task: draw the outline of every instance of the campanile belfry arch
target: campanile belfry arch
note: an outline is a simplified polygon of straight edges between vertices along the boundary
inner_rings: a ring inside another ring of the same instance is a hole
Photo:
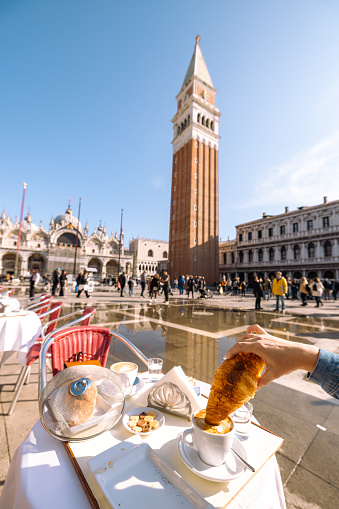
[[[218,165],[219,121],[220,113],[215,104],[217,90],[214,87],[200,47],[200,37],[197,36],[194,51],[180,91],[177,97],[177,112],[172,120],[174,129],[171,204],[169,243],[169,271],[172,280],[182,274],[204,276],[208,283],[215,283],[218,279],[218,219],[219,215],[218,198]]]

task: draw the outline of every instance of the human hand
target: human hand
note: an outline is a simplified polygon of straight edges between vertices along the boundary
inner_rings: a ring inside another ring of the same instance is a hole
[[[277,338],[267,333],[263,328],[258,325],[252,325],[247,328],[247,333],[242,335],[239,341],[226,354],[226,359],[230,359],[240,352],[253,353],[259,355],[264,361],[266,365],[266,371],[259,380],[258,385],[258,389],[268,384],[275,379],[299,369],[304,369],[310,372],[314,370],[320,350],[312,345],[307,345],[300,343],[291,342],[283,339]]]

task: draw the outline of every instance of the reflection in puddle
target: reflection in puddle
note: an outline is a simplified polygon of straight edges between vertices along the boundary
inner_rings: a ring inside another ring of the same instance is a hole
[[[332,319],[285,316],[281,316],[271,313],[255,313],[255,311],[228,310],[201,304],[185,303],[179,301],[169,306],[142,304],[100,304],[94,305],[97,311],[92,319],[92,325],[102,325],[120,333],[131,341],[148,357],[160,357],[164,359],[164,371],[169,371],[174,365],[181,365],[186,374],[211,383],[215,369],[221,364],[223,356],[249,326],[259,320],[261,326],[278,336],[292,341],[311,342],[304,336],[315,337],[327,330],[339,339],[339,331]],[[132,352],[118,340],[114,339],[111,344],[107,366],[120,360],[136,361]],[[83,304],[78,303],[63,307],[63,315],[73,310],[83,309]],[[146,371],[147,367],[138,359],[139,371]]]

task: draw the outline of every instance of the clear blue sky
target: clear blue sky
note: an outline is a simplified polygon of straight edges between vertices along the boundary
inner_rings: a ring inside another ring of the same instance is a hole
[[[285,208],[321,203],[326,194],[331,201],[339,198],[339,2],[335,0],[265,0],[173,1],[53,0],[2,0],[0,4],[0,207],[14,219],[20,214],[23,181],[28,182],[25,211],[29,208],[34,222],[47,228],[51,217],[65,212],[69,194],[73,200],[73,213],[77,215],[78,199],[82,198],[81,222],[88,220],[90,232],[103,221],[108,232],[119,230],[121,207],[124,211],[125,245],[134,235],[168,240],[172,152],[172,118],[176,110],[175,96],[179,91],[192,55],[197,34],[201,34],[201,47],[214,84],[218,91],[217,105],[221,112],[219,158],[220,238],[235,237],[234,225],[261,217],[262,213],[281,213]]]

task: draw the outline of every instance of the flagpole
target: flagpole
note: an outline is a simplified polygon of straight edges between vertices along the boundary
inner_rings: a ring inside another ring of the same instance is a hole
[[[16,279],[17,275],[18,265],[19,255],[21,236],[22,228],[23,212],[24,208],[25,194],[27,185],[24,181],[23,186],[23,193],[21,209],[20,221],[18,239],[17,249],[15,261],[14,276]]]
[[[78,218],[77,231],[75,249],[74,265],[73,274],[75,279],[76,269],[77,249],[78,245],[78,239],[80,222],[80,218],[81,202],[81,198],[79,198]]]
[[[121,209],[121,225],[120,229],[119,244],[119,250],[118,267],[118,277],[120,274],[120,265],[121,247],[122,229],[123,213],[123,209]]]

